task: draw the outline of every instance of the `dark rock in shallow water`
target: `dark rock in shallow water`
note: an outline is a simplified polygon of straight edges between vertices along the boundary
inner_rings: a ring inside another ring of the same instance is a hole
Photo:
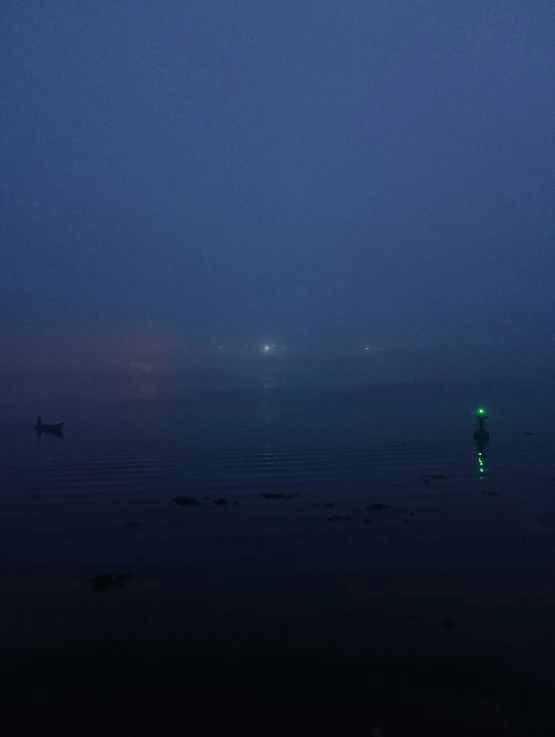
[[[191,497],[183,496],[173,498],[174,503],[180,506],[184,506],[188,507],[199,506],[200,502],[196,499]]]
[[[349,521],[351,517],[347,516],[334,515],[334,516],[326,518],[326,521],[331,522]]]
[[[364,524],[370,524],[372,520],[367,518],[366,518],[362,521],[364,521]]]
[[[131,581],[131,573],[121,573],[115,574],[109,573],[105,573],[92,577],[90,580],[91,585],[94,590],[105,590],[108,588],[116,586],[121,588]]]
[[[365,508],[376,511],[381,511],[383,510],[392,508],[392,505],[390,505],[379,503],[376,503],[369,505]]]
[[[447,630],[452,630],[455,626],[455,621],[451,619],[447,618],[442,621],[442,626]]]
[[[235,501],[233,503],[232,501],[232,506],[238,506],[239,504],[239,502]]]
[[[327,502],[326,507],[331,508],[335,507],[335,504],[333,503],[328,503]]]
[[[288,499],[292,499],[298,497],[299,495],[298,493],[294,493],[288,494],[276,492],[274,493],[262,493],[262,497],[267,500]]]
[[[132,521],[127,523],[127,527],[137,527],[139,523],[135,521]]]
[[[213,501],[213,504],[217,506],[223,506],[227,504],[228,502],[228,500],[224,498],[218,498]]]

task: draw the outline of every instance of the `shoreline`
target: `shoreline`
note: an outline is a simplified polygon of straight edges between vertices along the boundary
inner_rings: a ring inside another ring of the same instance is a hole
[[[347,729],[346,734],[369,734],[406,735],[547,735],[555,720],[551,699],[553,684],[551,668],[555,651],[476,643],[471,647],[450,631],[431,639],[407,628],[403,639],[388,623],[378,630],[363,616],[352,615],[346,618],[292,618],[288,620],[197,623],[186,636],[177,637],[166,633],[151,641],[111,634],[56,647],[4,657],[3,665],[11,680],[3,696],[12,709],[4,710],[9,724],[22,729],[47,724],[62,733],[92,734],[98,729],[107,734],[143,734],[142,729],[165,726],[163,734],[173,734],[172,727],[194,729],[193,734],[206,734],[217,728],[255,727],[259,719],[269,720],[263,733],[273,733],[272,728],[288,729],[290,734],[304,734],[306,729]]]

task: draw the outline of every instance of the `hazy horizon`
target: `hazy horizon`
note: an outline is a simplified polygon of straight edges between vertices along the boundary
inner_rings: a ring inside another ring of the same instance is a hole
[[[0,57],[4,71],[0,192],[2,267],[0,274],[0,367],[128,366],[141,361],[175,365],[219,349],[254,356],[265,341],[287,344],[290,353],[356,354],[367,346],[383,349],[385,356],[413,356],[444,373],[458,363],[507,362],[527,366],[552,360],[554,351],[555,261],[553,208],[555,143],[554,53],[555,5],[493,2],[450,5],[434,0],[421,7],[411,2],[246,2],[231,5],[217,0],[169,1],[160,7],[144,1],[76,5],[63,0],[37,5],[9,1],[2,6],[3,40]]]
[[[98,356],[88,343],[84,352],[70,340],[65,348],[69,353],[58,352],[50,342],[47,351],[34,357],[28,355],[0,363],[0,369],[6,386],[21,377],[45,374],[64,374],[70,371],[78,381],[97,375],[142,375],[147,383],[157,375],[173,375],[176,379],[201,388],[298,387],[322,387],[350,388],[397,383],[430,382],[441,385],[457,382],[472,382],[479,386],[509,381],[541,383],[552,382],[555,377],[553,351],[509,353],[500,349],[471,351],[423,347],[409,349],[397,346],[382,349],[360,348],[345,350],[288,346],[280,351],[266,352],[263,346],[229,346],[225,347],[168,345],[159,341],[143,341],[113,345]]]

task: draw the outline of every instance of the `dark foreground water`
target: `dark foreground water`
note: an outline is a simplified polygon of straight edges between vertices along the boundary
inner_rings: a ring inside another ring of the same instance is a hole
[[[8,686],[3,698],[15,708],[10,735],[33,719],[38,730],[48,723],[59,732],[138,734],[142,728],[169,734],[178,714],[178,733],[203,731],[214,719],[236,729],[253,721],[260,732],[333,729],[348,734],[416,735],[445,734],[555,734],[549,699],[555,684],[555,406],[551,387],[514,383],[510,386],[460,384],[335,388],[283,387],[261,377],[245,388],[197,388],[179,374],[134,372],[108,375],[46,374],[4,377],[0,398],[0,469],[1,643]],[[473,433],[473,410],[482,403],[489,409],[491,438],[481,473]],[[46,422],[66,421],[64,437],[36,436],[31,426],[38,412]],[[122,585],[96,590],[90,580],[102,574],[126,574]],[[194,506],[178,506],[173,500],[184,495],[200,502]]]

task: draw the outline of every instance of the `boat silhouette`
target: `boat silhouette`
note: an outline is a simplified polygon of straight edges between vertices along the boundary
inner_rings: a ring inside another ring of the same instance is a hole
[[[35,429],[39,434],[43,433],[57,435],[61,435],[64,423],[63,422],[55,424],[47,424],[42,422],[42,418],[39,416],[36,417],[37,423],[36,421]]]

